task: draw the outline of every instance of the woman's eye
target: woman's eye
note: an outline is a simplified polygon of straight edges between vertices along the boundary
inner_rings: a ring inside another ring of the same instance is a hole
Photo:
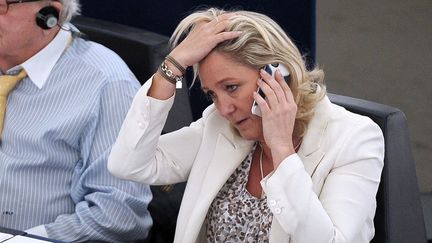
[[[231,92],[235,91],[238,87],[238,85],[227,85],[226,87],[226,91],[227,89],[230,93]]]

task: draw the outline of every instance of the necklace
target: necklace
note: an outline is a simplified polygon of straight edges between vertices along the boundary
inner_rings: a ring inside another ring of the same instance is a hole
[[[259,161],[261,176],[261,180],[262,180],[264,176],[263,175],[263,168],[262,161],[263,153],[263,149],[261,145],[260,146],[261,149]]]
[[[259,145],[261,149],[260,154],[259,161],[261,176],[261,181],[264,177],[263,168],[262,160],[263,156],[263,148],[261,144],[259,142]],[[297,152],[302,142],[302,138],[294,148],[295,152]]]

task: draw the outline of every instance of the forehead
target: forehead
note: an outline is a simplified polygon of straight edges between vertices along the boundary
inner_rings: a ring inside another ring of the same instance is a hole
[[[204,59],[200,61],[199,65],[200,69],[201,67],[205,67],[213,65],[217,65],[217,67],[238,63],[230,54],[224,53],[215,50],[211,52],[204,58]]]
[[[218,51],[212,51],[199,63],[198,68],[198,73],[200,77],[205,76],[212,74],[220,76],[222,75],[235,73],[241,69],[248,69],[253,70],[254,68],[239,61],[230,54],[223,53]]]
[[[203,87],[210,88],[214,85],[228,81],[244,81],[257,78],[258,76],[258,70],[252,67],[245,64],[241,63],[233,58],[228,54],[221,53],[216,51],[213,51],[205,58],[199,63],[198,73]]]

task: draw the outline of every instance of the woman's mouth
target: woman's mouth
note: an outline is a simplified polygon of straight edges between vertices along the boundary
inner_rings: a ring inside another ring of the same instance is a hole
[[[244,125],[242,124],[246,124],[244,123],[249,119],[246,118],[241,120],[240,120],[236,122],[235,121],[235,126],[238,127]]]

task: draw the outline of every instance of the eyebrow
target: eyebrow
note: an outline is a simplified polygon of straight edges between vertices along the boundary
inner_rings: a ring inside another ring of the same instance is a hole
[[[232,80],[236,80],[236,82],[240,82],[241,80],[233,78],[234,77],[227,77],[223,79],[222,79],[218,81],[217,81],[216,85],[221,84],[228,81]],[[201,90],[205,92],[205,91],[209,91],[210,89],[206,87],[201,85]]]

